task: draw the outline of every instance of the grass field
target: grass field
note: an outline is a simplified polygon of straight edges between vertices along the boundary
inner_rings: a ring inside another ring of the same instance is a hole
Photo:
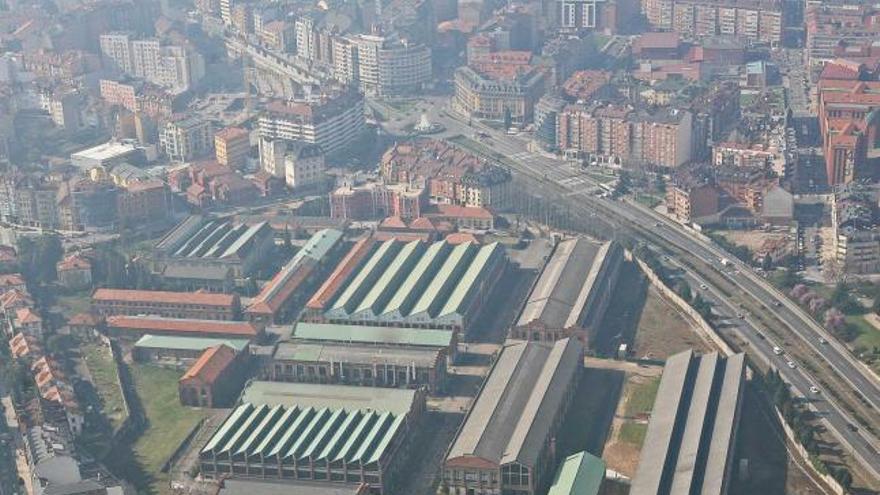
[[[116,366],[108,348],[98,343],[89,342],[80,345],[80,351],[87,367],[96,391],[102,402],[102,410],[115,431],[125,419],[126,415],[121,389],[117,379]]]
[[[636,416],[649,413],[652,410],[659,386],[660,380],[659,376],[650,379],[642,383],[632,384],[632,390],[628,392],[625,407],[625,414],[628,416]]]
[[[851,315],[846,317],[847,322],[857,328],[858,336],[851,344],[856,348],[860,347],[870,349],[876,346],[880,348],[880,331],[873,325],[865,319],[864,315]]]
[[[167,476],[160,472],[162,466],[196,424],[207,415],[206,411],[182,406],[179,401],[177,383],[182,372],[151,365],[137,364],[131,367],[137,393],[142,403],[149,424],[144,432],[133,445],[132,449],[143,470],[151,475],[154,493],[162,493],[167,483]]]
[[[621,442],[628,443],[638,447],[641,447],[645,439],[648,425],[643,423],[627,422],[621,426],[618,438]]]

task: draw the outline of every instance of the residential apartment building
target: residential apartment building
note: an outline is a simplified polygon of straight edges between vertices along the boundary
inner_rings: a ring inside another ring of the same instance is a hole
[[[399,217],[403,219],[412,219],[420,217],[422,212],[428,204],[428,189],[422,184],[387,184],[380,182],[369,182],[358,185],[343,185],[330,193],[330,217],[353,220],[380,220],[390,216]]]
[[[266,110],[259,119],[259,129],[261,138],[272,140],[299,141],[318,145],[328,154],[342,152],[361,136],[366,128],[364,100],[362,95],[354,90],[346,89],[331,92],[311,99],[292,101],[275,100],[269,103]]]
[[[249,132],[245,129],[238,127],[227,127],[214,134],[214,142],[215,156],[218,163],[234,169],[243,169],[247,163],[247,157],[251,149]]]
[[[511,176],[507,170],[495,163],[479,157],[444,141],[425,139],[402,143],[397,143],[384,153],[380,165],[380,172],[386,183],[407,185],[411,187],[418,181],[426,181],[429,198],[432,202],[474,207],[489,207],[504,208],[510,199]]]
[[[720,190],[711,183],[689,183],[673,184],[667,188],[666,203],[668,213],[680,222],[689,223],[701,218],[716,214],[719,210],[720,200]]]
[[[334,76],[341,81],[356,84],[366,95],[381,96],[394,96],[413,93],[418,91],[431,81],[432,75],[431,49],[424,44],[411,42],[394,34],[360,34],[346,38],[334,40]],[[308,41],[305,50],[314,50],[312,41]]]
[[[180,120],[167,122],[162,128],[160,134],[160,146],[170,160],[184,162],[206,155],[210,152],[214,143],[212,125],[210,121],[203,120],[197,117],[191,117]]]
[[[130,183],[118,194],[116,208],[118,215],[118,221],[121,226],[138,227],[142,228],[151,224],[163,224],[170,218],[172,197],[168,186],[160,180],[155,179]]]
[[[302,190],[316,187],[325,183],[327,178],[324,152],[319,145],[295,141],[288,144],[284,159],[284,176],[285,182],[289,188]]]
[[[831,206],[832,227],[834,231],[833,245],[834,259],[846,273],[875,273],[880,271],[880,231],[877,227],[876,216],[876,203],[869,192],[851,188],[833,195]]]
[[[158,85],[181,91],[187,90],[204,76],[204,61],[200,55],[191,49],[184,46],[164,45],[156,38],[139,39],[128,33],[108,33],[100,36],[100,47],[103,58],[108,69],[128,75],[141,78]]]
[[[736,35],[775,46],[782,42],[782,2],[778,0],[643,0],[643,10],[650,25],[656,29],[673,30],[687,37],[696,38],[718,35]]]
[[[457,68],[454,75],[455,91],[452,104],[455,109],[473,118],[508,122],[512,124],[524,125],[533,121],[535,105],[544,93],[547,85],[545,70],[531,63],[531,52],[494,52],[474,63]]]
[[[877,136],[880,131],[880,123],[874,110],[880,107],[880,82],[870,81],[819,79],[819,125],[823,140],[823,149],[829,186],[836,186],[849,184],[861,178],[872,178],[876,175],[872,169],[877,155]]]
[[[557,115],[556,144],[564,154],[591,163],[618,166],[628,162],[644,163],[673,168],[689,162],[693,156],[693,117],[690,111],[670,108],[660,108],[653,111],[637,110],[629,106],[600,105],[570,105]]]
[[[823,65],[836,58],[836,51],[842,45],[872,43],[880,33],[880,26],[877,22],[877,17],[880,12],[876,5],[869,3],[808,1],[805,5],[806,57],[808,65],[813,66]]]

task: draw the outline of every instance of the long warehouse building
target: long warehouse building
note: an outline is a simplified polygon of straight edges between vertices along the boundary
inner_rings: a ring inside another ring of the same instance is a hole
[[[665,495],[684,494],[721,495],[727,493],[730,473],[734,463],[734,448],[740,415],[745,372],[745,355],[741,353],[725,358],[714,352],[700,356],[689,350],[670,357],[666,363],[649,423],[639,465],[630,491],[630,495]]]
[[[296,384],[257,381],[250,384],[242,394],[242,403],[236,407],[202,448],[199,455],[201,475],[211,478],[245,478],[282,481],[295,487],[300,482],[324,482],[331,486],[347,483],[367,483],[371,494],[378,495],[392,491],[401,475],[400,468],[412,447],[411,437],[425,408],[424,392],[419,390],[385,389],[319,384]]]
[[[585,238],[573,238],[559,242],[532,289],[515,326],[511,328],[510,337],[517,339],[551,341],[575,336],[585,342],[596,332],[611,298],[623,260],[623,249],[615,242],[598,243]]]
[[[583,359],[583,347],[577,339],[564,339],[554,342],[507,340],[503,348],[448,451],[443,467],[443,480],[454,494],[490,495],[506,493],[529,495],[547,492],[556,466],[555,438],[565,418],[580,379]]]
[[[322,271],[325,265],[329,264],[333,254],[343,243],[343,232],[335,229],[325,229],[316,232],[302,248],[281,269],[261,290],[244,311],[246,318],[251,321],[267,324],[273,324],[288,318],[292,314],[297,302],[305,297],[306,288]]]
[[[477,314],[506,267],[507,259],[503,248],[498,242],[482,246],[471,242],[455,245],[444,241],[428,244],[418,241],[404,242],[394,239],[370,244],[357,244],[331,277],[342,277],[337,280],[328,280],[307,306],[306,319],[310,321],[350,324],[400,326],[467,331],[468,325]]]

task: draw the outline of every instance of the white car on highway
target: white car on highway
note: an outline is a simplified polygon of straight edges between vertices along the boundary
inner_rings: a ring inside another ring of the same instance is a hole
[[[779,355],[783,354],[784,351],[779,347],[778,346],[774,346],[773,349],[773,351],[775,355]]]

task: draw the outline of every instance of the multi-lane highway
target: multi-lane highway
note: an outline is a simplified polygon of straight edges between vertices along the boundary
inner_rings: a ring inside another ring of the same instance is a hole
[[[880,388],[878,379],[810,317],[746,266],[713,244],[665,217],[628,202],[596,198],[592,193],[597,185],[582,170],[557,159],[528,151],[527,141],[516,136],[509,136],[476,123],[466,123],[453,115],[445,113],[440,102],[434,102],[427,110],[430,119],[445,126],[448,133],[469,136],[478,130],[490,136],[482,144],[505,156],[515,171],[532,178],[546,197],[557,197],[588,215],[598,213],[603,219],[632,230],[644,237],[649,234],[653,242],[663,242],[689,254],[724,277],[748,296],[762,305],[785,326],[790,336],[804,342],[876,410],[880,404]],[[880,478],[880,455],[876,438],[854,426],[857,422],[839,405],[824,394],[814,394],[809,389],[819,383],[800,366],[791,369],[771,352],[774,345],[749,319],[742,321],[742,335],[752,348],[780,368],[783,377],[790,382],[796,394],[812,399],[810,403],[822,417],[829,429],[867,470]],[[691,273],[691,277],[699,277],[715,295],[714,301],[729,314],[730,304],[703,274]],[[720,258],[729,258],[737,270],[720,270]]]

